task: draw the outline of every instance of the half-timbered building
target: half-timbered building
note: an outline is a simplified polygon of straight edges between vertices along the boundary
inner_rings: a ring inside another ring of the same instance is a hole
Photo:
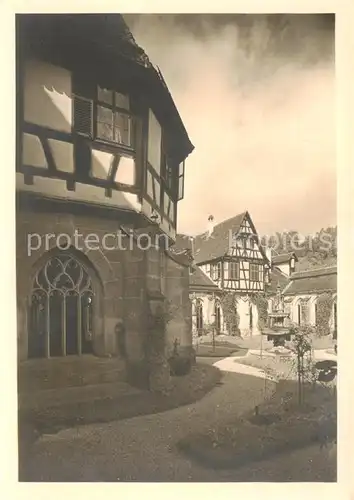
[[[184,163],[193,148],[174,102],[160,71],[153,66],[145,52],[137,45],[122,16],[118,14],[26,15],[17,17],[17,150],[16,173],[17,205],[17,273],[18,349],[21,384],[30,384],[29,373],[36,372],[35,382],[50,389],[52,383],[82,384],[84,379],[96,384],[95,370],[104,366],[94,361],[95,357],[122,357],[115,358],[113,372],[147,383],[146,362],[148,321],[159,303],[170,302],[180,309],[169,324],[170,344],[177,337],[181,346],[187,349],[192,345],[190,301],[188,297],[189,263],[168,252],[166,242],[174,242],[176,235],[178,202],[183,197]],[[124,350],[116,338],[123,330]],[[159,244],[145,246],[147,236]],[[113,237],[123,233],[125,244]],[[85,371],[85,358],[88,363],[88,375]]]
[[[257,232],[249,213],[247,211],[218,224],[214,224],[213,216],[209,217],[209,228],[205,233],[192,237],[178,235],[177,243],[180,248],[187,247],[192,251],[196,264],[203,272],[221,291],[221,296],[229,295],[234,297],[235,314],[238,318],[238,329],[241,335],[259,334],[258,321],[258,309],[254,299],[258,295],[264,295],[269,277],[269,262],[265,252],[260,244]],[[218,333],[230,333],[224,319],[226,315],[223,309],[223,301],[218,300],[220,311],[213,316],[213,323]],[[210,319],[204,315],[205,319],[203,326],[205,331],[205,324],[210,323]],[[192,294],[192,299],[194,303],[194,311],[196,311],[196,297]]]

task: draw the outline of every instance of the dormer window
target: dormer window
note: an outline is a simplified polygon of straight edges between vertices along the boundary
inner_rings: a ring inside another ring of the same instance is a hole
[[[110,90],[104,88],[98,87],[97,96],[97,115],[96,132],[97,138],[125,146],[130,147],[132,146],[131,120],[130,109],[130,103],[129,96]]]

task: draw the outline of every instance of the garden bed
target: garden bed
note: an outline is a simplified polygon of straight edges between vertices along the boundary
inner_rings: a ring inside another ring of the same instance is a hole
[[[206,433],[190,435],[178,443],[178,449],[203,465],[211,468],[232,469],[257,461],[267,459],[275,455],[308,446],[314,443],[324,444],[336,439],[336,399],[333,392],[321,386],[314,388],[307,388],[305,401],[302,406],[298,406],[296,382],[288,381],[280,381],[277,386],[276,392],[270,399],[259,405],[258,412],[251,412],[212,429]]]

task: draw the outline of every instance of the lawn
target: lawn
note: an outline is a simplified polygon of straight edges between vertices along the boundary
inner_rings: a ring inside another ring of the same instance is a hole
[[[252,411],[238,418],[231,419],[227,424],[223,423],[210,429],[207,433],[191,434],[178,443],[179,450],[206,467],[225,469],[234,469],[258,461],[268,459],[279,454],[311,445],[317,443],[322,446],[336,439],[336,398],[333,391],[318,385],[314,388],[307,387],[305,400],[301,407],[298,403],[296,382],[289,380],[282,380],[277,385],[276,391],[271,398],[266,400]]]
[[[267,374],[271,375],[276,378],[285,379],[296,379],[296,369],[295,365],[296,361],[294,357],[287,358],[278,356],[265,356],[261,357],[256,355],[250,354],[251,355],[236,361],[239,363],[257,368],[264,370]]]
[[[215,341],[215,345],[213,346],[212,342],[206,342],[199,344],[195,346],[196,355],[203,357],[215,357],[222,358],[230,356],[244,356],[247,352],[247,350],[238,348],[236,345],[223,341]]]

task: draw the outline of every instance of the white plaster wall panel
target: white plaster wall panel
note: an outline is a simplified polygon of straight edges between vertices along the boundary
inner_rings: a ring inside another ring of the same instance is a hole
[[[125,156],[121,156],[119,163],[118,168],[115,179],[116,182],[125,184],[130,185],[134,185],[136,177],[135,161],[133,158]]]
[[[68,142],[61,141],[52,139],[48,139],[49,144],[52,152],[55,163],[57,169],[64,172],[73,173],[74,171],[74,161],[73,144]]]
[[[160,174],[160,168],[161,146],[161,127],[153,112],[149,109],[149,115],[148,138],[148,161],[158,174]]]
[[[289,263],[286,263],[282,264],[275,266],[286,275],[289,276],[290,272],[289,274]]]
[[[70,133],[72,126],[72,100],[71,73],[66,69],[36,60],[30,60],[25,63],[24,86],[24,117],[25,121],[57,130],[64,131]]]
[[[24,133],[23,136],[23,140],[22,163],[26,165],[47,169],[48,167],[42,145],[38,136],[30,134]]]
[[[16,186],[18,190],[39,193],[56,198],[80,201],[88,201],[92,203],[96,203],[103,206],[114,206],[137,211],[141,211],[141,205],[137,200],[137,195],[113,190],[111,198],[105,196],[105,191],[101,187],[78,183],[76,182],[75,191],[68,191],[66,187],[66,181],[60,179],[40,177],[34,177],[34,182],[31,186],[24,183],[24,177],[22,173],[16,173]]]
[[[153,181],[151,173],[148,170],[147,175],[147,194],[152,200],[153,198]]]
[[[159,206],[160,204],[160,183],[155,179],[153,179],[155,191],[156,202]]]
[[[94,149],[92,149],[92,154],[91,173],[94,178],[106,180],[108,177],[110,172],[111,164],[113,158],[113,154]]]
[[[142,208],[142,204],[140,203],[137,195],[132,193],[125,193],[125,197],[130,206],[135,210],[139,212],[140,212]]]

